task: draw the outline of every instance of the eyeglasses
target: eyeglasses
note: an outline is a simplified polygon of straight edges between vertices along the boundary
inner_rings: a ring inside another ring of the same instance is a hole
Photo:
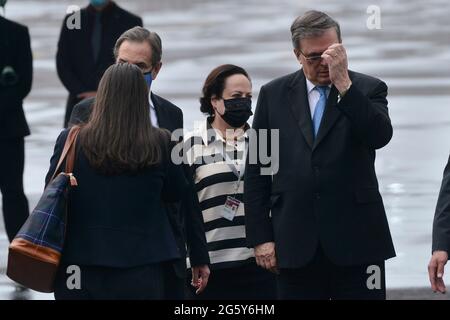
[[[322,53],[320,54],[310,56],[306,56],[299,48],[298,51],[301,55],[303,55],[306,61],[311,64],[314,64],[322,60]]]

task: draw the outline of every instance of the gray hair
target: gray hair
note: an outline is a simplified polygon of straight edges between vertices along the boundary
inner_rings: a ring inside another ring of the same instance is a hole
[[[152,59],[151,63],[153,67],[154,66],[161,62],[162,56],[162,44],[161,39],[157,33],[148,30],[142,27],[137,26],[124,32],[118,39],[115,44],[114,51],[114,55],[117,60],[119,47],[122,45],[124,41],[139,42],[139,43],[147,41],[152,49]]]
[[[340,27],[338,23],[333,19],[325,13],[320,11],[310,10],[312,11],[307,11],[304,15],[297,17],[291,26],[291,30],[292,42],[295,49],[300,49],[300,40],[313,37],[321,36],[327,29],[331,28],[335,28],[338,38],[339,42],[341,42],[341,36]]]

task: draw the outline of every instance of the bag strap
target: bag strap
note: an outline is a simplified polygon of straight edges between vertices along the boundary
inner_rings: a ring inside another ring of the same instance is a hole
[[[73,126],[70,130],[67,138],[62,152],[59,160],[55,170],[50,180],[51,181],[54,179],[60,167],[67,157],[65,168],[65,173],[71,176],[71,184],[76,186],[76,180],[72,180],[72,173],[74,165],[75,158],[76,144],[76,140],[80,130],[80,126]]]

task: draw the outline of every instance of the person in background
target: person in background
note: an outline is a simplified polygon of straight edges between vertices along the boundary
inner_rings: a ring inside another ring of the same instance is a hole
[[[201,277],[201,286],[197,288],[199,294],[207,285],[209,274],[209,259],[201,216],[194,214],[197,212],[198,200],[194,190],[192,178],[186,164],[184,168],[186,177],[191,187],[190,192],[186,192],[185,198],[177,203],[166,203],[167,211],[178,246],[181,258],[167,263],[170,265],[164,269],[165,279],[164,283],[165,289],[165,299],[174,300],[181,300],[185,299],[186,254],[188,250],[193,267],[192,278],[196,282]],[[162,41],[158,34],[141,27],[135,27],[123,33],[118,39],[114,48],[115,63],[127,62],[138,66],[144,74],[149,90],[147,97],[150,107],[151,121],[153,126],[167,129],[171,132],[183,128],[183,114],[180,108],[152,92],[152,84],[156,79],[162,67]],[[68,125],[81,124],[87,122],[90,116],[96,98],[90,98],[84,100],[75,106]]]
[[[123,32],[135,26],[143,26],[142,19],[119,7],[113,0],[90,0],[90,4],[80,12],[80,29],[71,29],[67,26],[68,16],[64,19],[58,43],[56,62],[58,75],[63,84],[69,92],[66,108],[64,124],[66,128],[74,105],[86,98],[95,96],[98,84],[105,70],[115,61],[111,53],[116,41]]]
[[[27,27],[0,16],[0,146],[2,154],[0,161],[0,188],[2,195],[2,206],[6,231],[9,242],[13,239],[29,215],[28,201],[24,193],[23,182],[24,160],[25,154],[24,137],[29,135],[30,131],[26,120],[23,108],[23,101],[30,91],[32,86],[33,66],[29,32]]]
[[[196,296],[194,294],[196,283],[188,284],[193,298],[200,300],[243,299],[248,300],[273,299],[277,298],[274,274],[257,266],[253,250],[246,247],[245,214],[243,199],[245,164],[245,156],[248,145],[248,138],[246,132],[249,128],[247,121],[251,115],[252,87],[249,75],[243,68],[227,64],[215,68],[208,76],[202,89],[203,95],[200,100],[201,105],[200,110],[209,116],[196,129],[185,137],[186,155],[194,180],[200,204],[204,225],[211,264],[211,276],[204,292]]]
[[[170,157],[171,146],[170,132],[151,126],[148,98],[148,88],[140,68],[132,64],[122,63],[109,67],[101,80],[90,120],[81,127],[77,143],[77,151],[73,173],[79,185],[69,192],[67,234],[60,267],[55,282],[55,299],[162,299],[164,295],[164,268],[166,262],[180,257],[162,199],[167,202],[179,201],[188,186],[181,166],[174,165]],[[57,139],[46,180],[48,182],[55,169],[70,129],[65,129]],[[67,268],[71,265],[78,265],[81,271],[81,289],[71,289],[67,288]]]
[[[443,293],[447,292],[443,277],[444,275],[444,268],[448,260],[448,255],[450,251],[450,156],[444,171],[442,183],[438,200],[436,207],[432,235],[432,256],[428,266],[428,270],[431,286],[433,291]]]

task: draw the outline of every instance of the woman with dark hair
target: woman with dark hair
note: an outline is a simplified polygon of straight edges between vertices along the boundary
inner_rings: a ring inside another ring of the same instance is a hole
[[[252,248],[247,248],[244,220],[245,216],[243,200],[245,161],[248,145],[247,131],[250,127],[247,122],[252,113],[251,109],[252,87],[249,75],[243,68],[230,64],[217,67],[208,76],[203,87],[200,110],[209,117],[186,136],[186,143],[189,147],[186,156],[192,171],[202,212],[211,263],[211,274],[205,292],[191,296],[197,299],[276,299],[275,275],[257,266]],[[192,292],[200,283],[192,283],[190,287]]]
[[[75,163],[73,173],[79,185],[69,192],[67,232],[61,265],[55,283],[55,299],[161,299],[163,294],[162,273],[163,263],[180,257],[162,202],[178,201],[187,186],[181,167],[173,165],[170,158],[170,134],[164,130],[153,127],[150,120],[148,89],[141,70],[132,64],[115,64],[107,69],[100,83],[92,114],[88,123],[81,127],[78,137]],[[47,184],[55,168],[69,131],[65,130],[58,136],[47,179]]]

